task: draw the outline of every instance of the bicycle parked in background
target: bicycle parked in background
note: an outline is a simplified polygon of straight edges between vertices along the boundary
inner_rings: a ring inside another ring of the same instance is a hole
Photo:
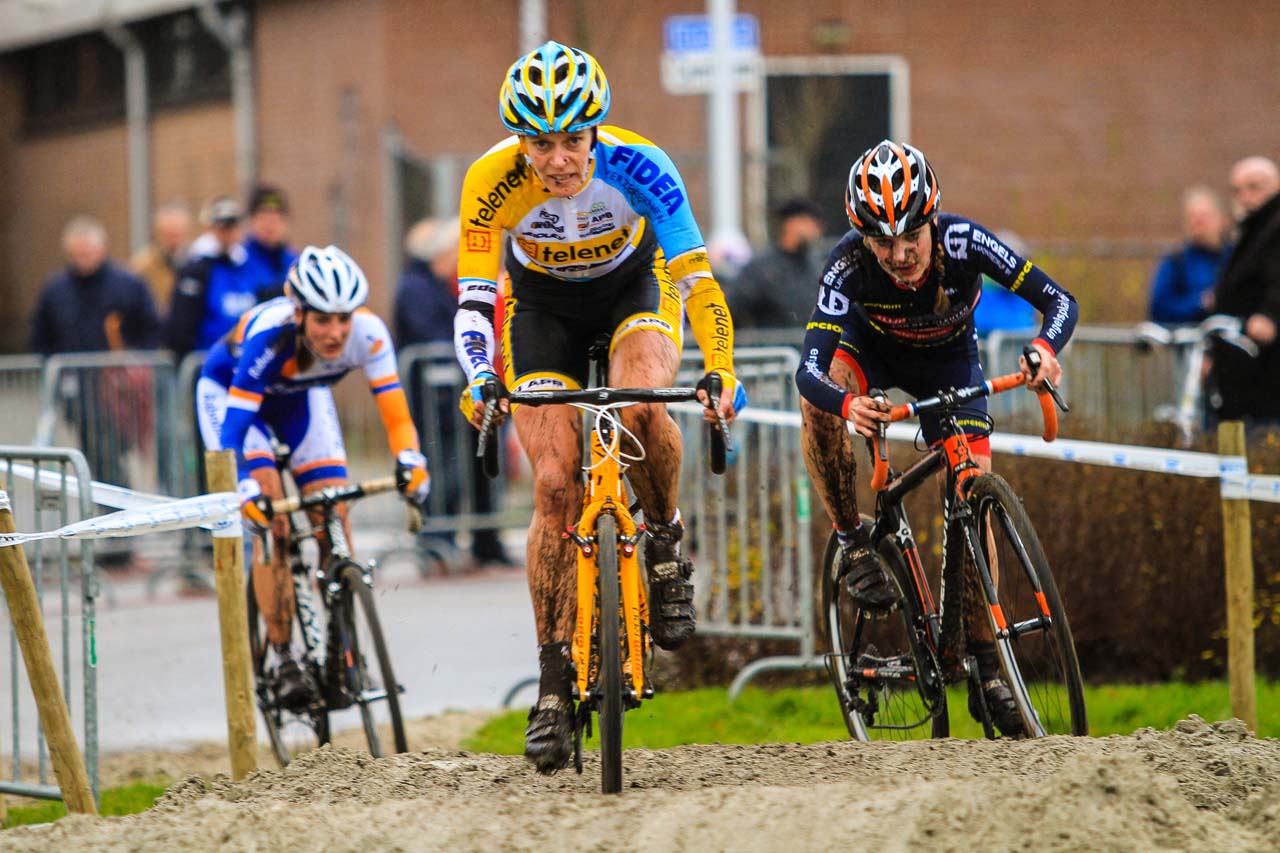
[[[593,711],[599,720],[603,793],[620,793],[623,779],[622,746],[624,714],[655,694],[646,672],[652,657],[648,602],[637,546],[646,529],[635,520],[623,477],[630,464],[644,459],[644,449],[615,413],[619,408],[638,403],[667,403],[697,400],[696,388],[620,389],[597,387],[588,389],[510,392],[511,405],[574,405],[586,414],[582,471],[584,490],[582,511],[577,523],[562,534],[577,545],[577,616],[570,650],[574,672],[574,765],[577,773],[583,773],[582,736],[591,737]],[[485,472],[491,477],[498,474],[498,454],[492,426],[498,403],[496,382],[485,389],[486,406],[478,453],[484,457]],[[709,426],[710,469],[715,473],[724,473],[729,438],[724,418]],[[590,348],[594,381],[602,386],[608,376],[608,338]],[[720,385],[713,380],[707,398],[719,400]]]
[[[887,615],[862,610],[851,599],[840,570],[839,543],[833,533],[823,559],[822,606],[831,645],[828,667],[849,734],[859,740],[949,736],[947,685],[966,683],[970,707],[990,739],[997,733],[981,689],[978,663],[968,651],[966,639],[994,643],[1001,674],[1010,687],[1021,723],[1021,737],[1089,733],[1082,681],[1068,620],[1046,558],[1020,499],[1002,477],[979,470],[956,413],[967,401],[1024,385],[1025,374],[1015,373],[892,408],[891,420],[896,421],[930,412],[940,413],[944,440],[904,472],[893,471],[888,464],[883,425],[878,439],[869,440],[876,468],[871,485],[877,492],[875,520],[865,518],[872,542],[901,595],[901,603]],[[931,590],[903,503],[905,496],[940,472],[944,472],[944,549],[940,593]],[[1040,397],[1047,442],[1057,437],[1056,403],[1063,405],[1051,389]],[[1033,372],[1039,369],[1039,355],[1030,348],[1023,352]]]
[[[1206,404],[1204,389],[1206,360],[1215,339],[1239,349],[1253,359],[1259,352],[1257,343],[1244,334],[1242,318],[1230,315],[1216,314],[1208,317],[1195,326],[1171,329],[1152,322],[1140,323],[1134,331],[1140,342],[1150,346],[1177,346],[1183,349],[1176,361],[1180,369],[1177,402],[1159,406],[1153,414],[1156,421],[1175,424],[1178,432],[1178,444],[1185,449],[1193,445],[1205,422]]]
[[[404,690],[397,682],[375,605],[372,589],[375,564],[362,565],[353,559],[337,508],[339,504],[397,488],[394,476],[366,482],[330,487],[303,497],[292,496],[272,502],[273,512],[290,517],[288,564],[292,573],[296,617],[294,630],[303,649],[302,664],[316,688],[316,698],[305,708],[290,708],[280,702],[265,671],[268,646],[265,620],[258,609],[251,572],[247,574],[250,644],[257,701],[273,751],[281,766],[287,765],[299,753],[331,742],[331,713],[357,707],[370,753],[377,758],[387,753],[377,726],[376,708],[384,702],[391,727],[393,752],[407,751],[399,695]],[[328,556],[318,562],[303,554],[304,544],[315,539],[322,534],[329,544]],[[267,561],[271,559],[271,536],[260,536]],[[307,513],[317,513],[321,520],[314,527]],[[304,512],[301,523],[290,514],[300,510]]]

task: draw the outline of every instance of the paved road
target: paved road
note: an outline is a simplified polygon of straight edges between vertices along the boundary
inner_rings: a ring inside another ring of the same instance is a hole
[[[421,717],[448,709],[497,708],[511,685],[536,673],[536,646],[524,570],[493,569],[456,578],[423,580],[406,560],[389,560],[377,582],[378,606],[399,679],[408,692],[401,698],[407,717]],[[100,740],[102,752],[225,739],[225,716],[215,599],[179,597],[167,583],[154,600],[148,599],[143,577],[114,584],[112,605],[105,594],[100,600],[97,625]],[[0,654],[0,733],[7,755],[11,746],[9,654]],[[34,715],[23,684],[23,753],[31,751]],[[359,725],[356,711],[345,711],[334,720],[338,727]],[[78,628],[70,643],[78,661]]]

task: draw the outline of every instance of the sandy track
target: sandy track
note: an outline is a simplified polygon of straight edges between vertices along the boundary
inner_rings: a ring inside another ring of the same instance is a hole
[[[377,760],[353,750],[328,748],[303,757],[284,771],[259,772],[240,783],[189,776],[146,814],[114,819],[71,817],[50,826],[8,831],[2,838],[6,850],[321,850],[333,851],[546,849],[797,850],[868,847],[892,850],[926,847],[935,850],[1280,850],[1280,741],[1255,739],[1236,721],[1209,726],[1192,717],[1168,732],[1142,730],[1131,736],[1094,739],[1056,738],[1023,742],[930,741],[902,744],[714,745],[626,753],[627,787],[619,798],[598,795],[599,768],[590,755],[585,773],[537,777],[520,758],[434,749]]]

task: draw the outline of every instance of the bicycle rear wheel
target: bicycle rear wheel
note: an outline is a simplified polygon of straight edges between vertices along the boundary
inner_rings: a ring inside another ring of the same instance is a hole
[[[618,548],[615,517],[606,513],[598,516],[596,523],[596,538],[599,597],[599,617],[598,621],[600,658],[597,706],[600,730],[602,775],[602,794],[620,793],[622,786],[622,743],[624,716],[622,649],[625,640],[621,626]]]
[[[341,589],[331,617],[337,621],[340,658],[332,672],[339,674],[340,682],[348,695],[358,708],[371,755],[378,757],[385,754],[377,724],[374,703],[385,701],[387,708],[395,753],[408,751],[399,701],[399,689],[374,602],[371,585],[366,581],[366,570],[354,561],[342,560],[333,567],[330,574],[340,582]],[[372,670],[371,663],[376,665],[376,676]]]
[[[903,603],[890,614],[873,616],[856,607],[840,574],[839,543],[833,532],[823,557],[822,606],[829,642],[828,669],[849,735],[857,740],[899,740],[949,736],[945,692],[934,657],[927,644],[927,635],[904,556],[891,536],[877,542],[877,550],[901,596]],[[870,528],[871,520],[864,516],[863,523]]]
[[[993,575],[996,598],[986,610],[997,639],[996,648],[1027,733],[1033,736],[1060,734],[1087,736],[1088,727],[1081,674],[1067,616],[1041,545],[1019,498],[1004,479],[992,473],[975,477],[967,495],[977,526],[977,538]]]
[[[246,584],[250,648],[256,698],[272,750],[281,768],[288,765],[295,756],[330,742],[330,734],[328,712],[322,701],[315,702],[311,708],[300,712],[281,707],[278,703],[266,672],[267,644],[266,622],[257,605],[254,589],[252,572],[248,572]],[[300,629],[300,616],[294,623],[295,635]],[[318,683],[317,673],[312,672],[313,679]],[[311,667],[309,656],[304,665]]]

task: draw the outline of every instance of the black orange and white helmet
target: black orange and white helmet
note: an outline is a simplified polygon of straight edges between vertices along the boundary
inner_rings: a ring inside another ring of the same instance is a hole
[[[368,298],[369,286],[365,274],[356,262],[337,246],[331,245],[323,248],[308,246],[301,251],[295,264],[290,268],[286,281],[286,293],[302,308],[329,314],[349,314],[365,304]]]
[[[609,109],[611,100],[610,87],[600,64],[587,52],[549,40],[514,63],[507,72],[500,93],[500,116],[505,126],[514,133],[525,135],[578,131],[602,123]]]
[[[854,164],[849,173],[846,195],[846,209],[850,222],[867,236],[899,236],[932,220],[938,209],[940,201],[939,183],[933,170],[920,150],[906,144],[884,140],[864,153]]]

